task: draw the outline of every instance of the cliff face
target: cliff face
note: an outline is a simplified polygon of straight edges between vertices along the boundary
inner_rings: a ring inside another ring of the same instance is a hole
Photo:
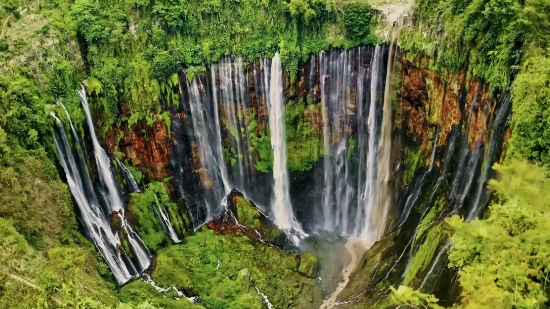
[[[147,120],[140,120],[129,129],[127,123],[120,127],[114,127],[106,133],[106,145],[110,152],[120,151],[124,153],[125,158],[132,161],[136,168],[140,170],[148,179],[161,179],[172,176],[173,173],[170,168],[168,158],[172,150],[170,146],[170,135],[167,127],[164,121],[160,120],[155,120],[151,126],[147,125]],[[127,110],[124,110],[124,116],[130,116]]]
[[[383,299],[387,291],[381,287],[400,282],[442,294],[443,298],[448,297],[445,287],[435,290],[445,266],[446,235],[440,224],[445,215],[456,214],[471,217],[482,213],[488,200],[485,185],[491,174],[490,166],[500,159],[510,106],[505,96],[497,100],[490,97],[488,85],[466,77],[465,70],[455,74],[444,74],[429,69],[429,59],[407,59],[406,55],[397,55],[390,80],[393,109],[393,124],[391,166],[391,181],[393,205],[384,237],[366,253],[339,299],[347,302],[347,307],[371,305]],[[143,173],[148,180],[170,179],[172,198],[184,203],[195,226],[211,215],[224,195],[227,183],[240,190],[262,210],[268,213],[273,189],[273,150],[270,140],[268,92],[269,64],[265,59],[246,65],[238,60],[227,59],[189,82],[184,72],[164,97],[163,109],[130,127],[125,123],[107,132],[107,146],[111,152],[122,152],[125,160]],[[301,66],[295,81],[291,81],[289,73],[284,75],[285,129],[291,200],[296,216],[307,231],[314,231],[325,211],[327,194],[334,196],[336,208],[346,203],[354,207],[349,201],[360,198],[361,182],[356,178],[366,166],[368,147],[381,147],[377,141],[372,145],[362,138],[379,135],[384,91],[388,46],[377,48],[364,47],[347,52],[336,50],[313,56]],[[329,226],[336,233],[348,233],[339,224],[356,219],[351,216]],[[340,189],[349,192],[340,200]],[[327,184],[327,177],[334,177],[334,183]],[[376,106],[369,112],[369,101]],[[223,172],[211,168],[224,166]],[[327,109],[321,102],[329,102]]]
[[[428,59],[416,59],[410,62],[404,54],[398,63],[396,75],[401,71],[400,88],[395,90],[398,94],[395,121],[396,129],[401,128],[400,134],[395,135],[392,147],[402,147],[395,159],[402,177],[397,177],[397,201],[395,222],[385,236],[366,252],[339,299],[343,303],[337,308],[364,308],[383,303],[389,293],[388,286],[396,284],[403,284],[430,293],[435,293],[438,298],[450,303],[457,296],[455,282],[447,279],[456,276],[447,266],[448,234],[442,222],[447,215],[459,214],[469,221],[482,213],[488,200],[485,185],[491,174],[491,165],[501,160],[503,144],[509,134],[507,127],[507,118],[510,113],[510,97],[504,93],[499,100],[490,97],[488,85],[476,80],[467,80],[464,71],[454,74],[442,75],[428,69]]]
[[[428,68],[429,60],[424,58],[416,59],[412,62],[407,59],[406,55],[402,55],[399,62],[401,69],[401,88],[397,89],[399,105],[397,109],[398,115],[396,122],[397,126],[403,125],[412,139],[421,144],[421,150],[428,153],[437,133],[437,147],[444,146],[447,138],[453,127],[464,122],[468,127],[468,139],[470,147],[473,148],[477,142],[486,142],[490,120],[497,102],[489,96],[489,87],[476,79],[466,80],[466,74],[464,70],[456,74],[449,74],[443,75]]]
[[[404,54],[397,58],[393,79],[395,95],[394,102],[394,129],[406,134],[405,136],[397,135],[394,143],[401,146],[412,143],[424,159],[413,168],[429,165],[435,141],[437,143],[435,162],[440,167],[440,154],[453,127],[464,123],[469,145],[473,149],[478,142],[486,143],[489,124],[496,104],[488,95],[488,86],[475,80],[466,81],[466,73],[442,75],[429,69],[427,59],[416,59],[411,63]],[[106,135],[107,146],[112,153],[119,151],[150,179],[161,179],[174,176],[173,166],[169,159],[178,145],[191,141],[188,146],[191,155],[185,159],[187,168],[179,171],[184,173],[191,172],[195,173],[203,186],[211,187],[212,183],[203,169],[201,162],[199,145],[193,141],[193,128],[188,126],[187,136],[178,139],[178,125],[172,125],[169,132],[165,121],[160,119],[149,123],[144,118],[129,128],[126,122],[108,131]],[[285,73],[285,104],[292,106],[296,102],[305,101],[307,108],[298,111],[296,117],[289,122],[293,132],[304,133],[315,140],[315,145],[317,149],[294,159],[298,161],[304,158],[314,164],[322,160],[323,116],[320,102],[321,98],[318,57],[309,60],[301,67],[296,81],[291,84],[289,75]],[[237,107],[236,115],[243,120],[239,129],[247,129],[254,122],[253,134],[257,136],[269,134],[268,109],[262,89],[264,81],[255,79],[254,74],[248,74],[244,92],[249,93],[249,101]],[[262,154],[251,144],[255,141],[250,139],[250,132],[246,132],[248,136],[244,136],[244,166],[251,182],[266,177],[269,173],[269,167],[258,172],[257,164],[263,160]],[[171,112],[171,121],[175,123],[192,122],[189,103],[170,102],[166,109]],[[222,146],[231,146],[234,133],[229,126],[232,120],[224,118],[226,114],[221,112]],[[181,102],[191,100],[186,94],[187,89],[186,76],[182,74],[183,86],[172,89]],[[350,94],[345,104],[349,110],[355,110],[355,85],[348,85]],[[259,61],[245,68],[251,73],[262,69]],[[302,172],[314,169],[312,165],[295,171],[296,177],[305,177]],[[402,149],[396,153],[395,164],[403,160]],[[231,156],[236,154],[229,154],[226,159],[226,165],[232,165]],[[227,108],[221,99],[219,105],[220,112]],[[306,132],[302,132],[304,123],[312,128]],[[348,127],[342,134],[351,134],[352,128]],[[221,73],[218,66],[216,74],[218,80]],[[131,117],[128,111],[124,110],[125,118]],[[200,78],[205,85],[206,78],[203,74]],[[293,156],[293,149],[289,149],[289,155]],[[292,143],[291,137],[287,142]]]

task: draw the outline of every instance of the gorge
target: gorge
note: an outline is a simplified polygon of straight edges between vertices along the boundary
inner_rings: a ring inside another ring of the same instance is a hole
[[[493,295],[512,289],[485,273],[472,279],[470,271],[500,272],[488,261],[499,252],[538,271],[530,277],[538,288],[536,301],[517,291],[503,298],[502,309],[525,298],[526,309],[547,304],[546,270],[537,266],[544,249],[516,249],[536,237],[542,247],[549,242],[542,232],[546,219],[545,182],[541,168],[513,161],[524,158],[544,165],[545,138],[530,139],[529,130],[542,120],[528,113],[532,90],[546,89],[524,74],[533,70],[531,54],[523,53],[530,29],[499,40],[508,44],[488,51],[467,35],[484,35],[484,30],[464,30],[466,45],[453,40],[456,29],[445,8],[429,0],[412,3],[313,0],[265,1],[130,1],[126,3],[61,0],[6,9],[0,39],[10,44],[0,55],[13,65],[0,80],[0,157],[2,164],[0,222],[4,266],[0,267],[0,304],[0,308],[14,307],[17,299],[28,299],[19,307],[158,308],[380,308],[488,305],[496,301],[482,298],[480,286],[498,286]],[[19,54],[13,50],[21,22],[37,25],[48,19],[54,28],[37,32],[44,45]],[[453,6],[461,18],[495,4],[455,0]],[[516,14],[528,14],[517,6]]]

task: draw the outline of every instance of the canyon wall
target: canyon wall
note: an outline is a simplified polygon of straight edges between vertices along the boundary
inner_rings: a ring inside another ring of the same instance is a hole
[[[451,297],[453,282],[439,280],[444,272],[453,271],[446,268],[447,233],[442,222],[447,215],[459,214],[469,220],[483,213],[489,197],[484,187],[492,174],[491,165],[501,157],[510,109],[509,94],[493,99],[486,84],[467,77],[464,71],[454,74],[437,72],[429,68],[429,59],[421,58],[410,59],[396,51],[390,74],[392,111],[391,175],[390,186],[392,205],[385,227],[385,236],[365,253],[347,286],[339,297],[341,307],[359,307],[384,301],[390,285],[407,284],[427,292],[434,292],[444,299]],[[110,153],[116,153],[132,170],[142,172],[145,183],[162,180],[168,185],[170,197],[188,214],[192,226],[197,227],[214,214],[228,190],[239,189],[263,211],[271,216],[270,205],[273,194],[273,150],[271,146],[267,99],[269,74],[267,59],[245,64],[239,59],[225,59],[206,72],[193,77],[181,72],[162,97],[162,108],[137,120],[123,108],[125,122],[107,132],[106,143]],[[388,46],[365,46],[346,51],[336,49],[312,56],[302,64],[294,81],[286,71],[284,77],[285,127],[290,194],[295,216],[307,233],[329,232],[337,234],[362,235],[361,224],[369,225],[357,218],[365,215],[360,207],[369,203],[369,176],[362,174],[370,160],[377,161],[377,156],[369,157],[370,150],[378,150],[389,50]]]

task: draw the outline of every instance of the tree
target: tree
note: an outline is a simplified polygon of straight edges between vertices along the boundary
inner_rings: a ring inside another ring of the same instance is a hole
[[[449,266],[459,268],[459,281],[462,288],[459,308],[510,308],[547,308],[543,305],[549,300],[550,283],[550,180],[545,177],[546,169],[521,161],[513,160],[503,166],[495,163],[494,169],[498,172],[497,180],[491,180],[489,186],[498,195],[498,201],[491,206],[486,220],[473,220],[468,224],[456,215],[446,221],[454,229],[455,233],[452,238],[453,244],[449,252]],[[394,299],[400,304],[410,302],[414,304],[430,304],[428,296],[404,288],[394,292]]]

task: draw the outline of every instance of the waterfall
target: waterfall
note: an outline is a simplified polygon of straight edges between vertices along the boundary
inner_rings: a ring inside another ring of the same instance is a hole
[[[189,100],[195,140],[200,151],[200,162],[202,167],[201,174],[202,185],[210,191],[205,198],[206,206],[206,219],[210,218],[215,210],[218,209],[225,195],[229,193],[231,187],[227,179],[227,174],[225,164],[223,160],[221,141],[219,133],[219,118],[217,109],[210,110],[207,92],[202,82],[199,78],[195,78],[192,83],[188,83]],[[204,222],[194,222],[196,227]],[[212,98],[217,98],[215,93]]]
[[[190,116],[191,125],[185,128],[187,132],[181,132],[183,127],[176,124],[174,128],[176,135],[185,138],[179,138],[178,143],[184,143],[191,140],[194,154],[198,154],[194,159],[200,160],[200,178],[203,194],[195,208],[191,210],[190,216],[195,227],[200,225],[210,218],[215,211],[222,207],[223,199],[234,187],[254,198],[258,204],[269,202],[263,199],[267,190],[255,182],[255,165],[251,134],[255,133],[257,109],[253,108],[249,85],[249,79],[248,68],[240,58],[223,57],[219,63],[213,63],[207,74],[196,76],[192,82],[180,81],[180,86],[183,91],[182,109]],[[257,98],[261,96],[266,97],[262,90],[269,89],[260,86],[263,82],[256,83]],[[254,70],[253,79],[258,81],[263,72]],[[183,199],[183,187],[178,185],[178,192]],[[190,167],[196,169],[196,165]],[[186,135],[190,131],[190,136]]]
[[[167,234],[173,243],[179,243],[182,241],[177,234],[171,223],[170,218],[167,212],[165,207],[161,204],[155,192],[155,198],[156,200],[153,206],[153,209],[156,217],[165,233]]]
[[[447,251],[451,248],[452,242],[447,240],[444,245],[439,249],[437,254],[431,263],[430,267],[419,286],[418,290],[430,293],[434,291],[425,291],[426,286],[431,279],[432,282],[434,278],[439,278],[442,271],[446,268],[446,264],[448,261]]]
[[[130,190],[131,193],[137,192],[141,192],[137,183],[133,175],[130,171],[119,159],[115,157],[117,164],[125,178],[127,185]]]
[[[254,286],[257,292],[257,294],[261,296],[264,304],[269,308],[267,309],[272,309],[274,308],[273,304],[272,304],[267,296],[268,295],[266,295],[260,291],[258,287]]]
[[[128,236],[128,240],[135,256],[139,266],[138,271],[140,272],[149,267],[151,259],[151,254],[141,239],[128,223],[125,216],[125,211],[121,195],[112,170],[111,163],[107,154],[100,144],[96,134],[84,87],[76,92],[84,108],[87,123],[90,136],[92,140],[93,147],[99,180],[102,187],[100,191],[103,199],[106,205],[106,209],[109,213],[118,212],[122,220],[122,227]]]
[[[359,130],[359,138],[362,144],[364,139],[368,137],[368,145],[366,158],[365,186],[359,188],[359,192],[362,192],[357,202],[356,226],[355,235],[365,235],[368,227],[368,223],[367,219],[373,211],[375,206],[377,165],[378,153],[377,148],[378,144],[377,133],[376,110],[376,103],[379,73],[379,69],[381,58],[380,46],[376,46],[373,58],[371,72],[370,95],[368,119],[367,125],[368,129],[368,133],[364,132],[364,124],[361,126],[362,130]],[[359,171],[362,172],[365,168],[362,164],[365,160],[363,154],[360,158],[361,165]]]
[[[187,297],[183,292],[179,290],[175,287],[164,288],[159,285],[154,281],[153,280],[149,274],[145,273],[140,279],[144,282],[149,284],[156,290],[160,293],[164,294],[165,293],[173,291],[176,292],[179,298],[183,297],[187,298],[190,302],[194,303],[198,302],[198,298],[197,296],[191,297]]]
[[[274,196],[271,209],[274,217],[275,223],[280,227],[286,230],[294,229],[297,232],[303,234],[301,226],[295,218],[290,198],[289,189],[289,182],[287,172],[286,160],[287,160],[285,128],[285,111],[283,93],[283,73],[279,55],[277,52],[271,61],[271,69],[269,85],[269,96],[267,100],[269,123],[271,135],[271,143],[273,150],[274,161],[273,164]]]
[[[242,58],[237,58],[233,62],[228,58],[224,58],[220,63],[212,66],[212,78],[215,83],[215,71],[219,70],[220,100],[223,106],[222,111],[224,117],[226,128],[229,133],[230,147],[231,156],[230,160],[233,167],[231,175],[235,186],[244,191],[249,188],[248,181],[250,181],[250,171],[253,167],[251,163],[250,154],[249,150],[251,146],[250,137],[250,133],[248,129],[249,120],[246,116],[247,105],[249,101],[248,82],[248,78],[244,68]],[[217,95],[214,88],[214,96]]]
[[[166,210],[166,208],[160,205],[158,198],[155,193],[156,202],[153,206],[154,213],[161,226],[165,232],[169,237],[173,243],[179,243],[182,241],[177,234],[171,223],[170,218]],[[129,187],[130,187],[132,193],[139,193],[141,192],[137,183],[131,172],[124,165],[119,159],[115,157],[115,159],[125,178]]]
[[[109,211],[111,212],[115,211],[120,212],[123,208],[123,202],[118,190],[114,176],[111,170],[111,165],[109,157],[100,144],[96,134],[84,87],[82,87],[77,93],[84,108],[89,132],[93,145],[93,150],[97,167],[97,171],[102,184],[107,191],[103,193],[108,204],[110,206]]]
[[[322,106],[324,157],[324,187],[321,201],[323,218],[322,224],[318,229],[346,235],[354,235],[369,243],[374,242],[372,230],[374,226],[371,219],[376,211],[376,204],[380,134],[379,118],[384,112],[380,106],[379,90],[386,81],[382,78],[384,71],[383,61],[384,49],[381,45],[374,48],[362,47],[348,51],[342,50],[333,50],[319,55],[320,90]]]
[[[323,139],[325,151],[324,171],[325,175],[324,179],[325,185],[323,200],[324,230],[334,230],[338,228],[342,231],[346,231],[347,220],[350,196],[349,195],[348,180],[347,149],[348,145],[347,136],[343,136],[347,122],[346,111],[349,100],[350,58],[347,51],[339,53],[331,53],[331,57],[326,57],[324,53],[320,54],[321,100],[323,104]],[[327,75],[329,69],[337,70],[330,75]],[[336,142],[336,146],[332,147],[331,140]],[[331,153],[334,148],[335,154]]]
[[[212,90],[212,94],[214,109],[213,107],[214,120],[216,125],[215,132],[216,136],[216,140],[221,141],[217,145],[216,157],[220,170],[220,174],[224,187],[225,192],[228,193],[231,189],[223,156],[222,147],[221,140],[222,142],[219,113],[218,98],[216,83],[216,69],[211,69]]]
[[[432,169],[434,167],[436,152],[438,141],[440,128],[440,124],[438,122],[435,135],[435,139],[433,143],[433,147],[431,155],[430,164],[430,169]]]
[[[389,51],[386,74],[386,78],[384,94],[383,117],[382,122],[379,149],[380,149],[377,173],[377,183],[376,206],[370,218],[371,231],[364,231],[363,235],[368,234],[371,240],[376,240],[383,236],[389,210],[392,201],[389,187],[389,183],[391,175],[390,156],[391,158],[391,136],[393,123],[392,122],[392,107],[391,80],[394,62],[393,61],[393,51],[395,39],[398,30],[394,28],[392,32],[392,39]]]
[[[113,233],[108,218],[108,214],[104,213],[99,204],[88,172],[87,166],[82,156],[82,150],[80,146],[80,142],[74,134],[75,146],[79,155],[79,161],[76,160],[71,149],[64,130],[62,122],[56,116],[52,111],[51,115],[55,118],[58,128],[54,135],[56,152],[62,167],[65,172],[70,191],[74,198],[78,207],[79,219],[86,233],[103,256],[107,264],[110,268],[118,284],[122,284],[130,279],[135,271],[133,268],[129,269],[122,256],[123,251],[120,239],[117,234]]]
[[[506,93],[502,97],[498,108],[495,112],[490,131],[491,132],[491,136],[489,140],[489,147],[486,155],[484,167],[472,207],[467,216],[465,221],[470,221],[480,215],[484,209],[489,199],[486,186],[490,178],[494,177],[494,170],[491,169],[501,151],[508,120],[512,107],[512,99],[510,93]]]

